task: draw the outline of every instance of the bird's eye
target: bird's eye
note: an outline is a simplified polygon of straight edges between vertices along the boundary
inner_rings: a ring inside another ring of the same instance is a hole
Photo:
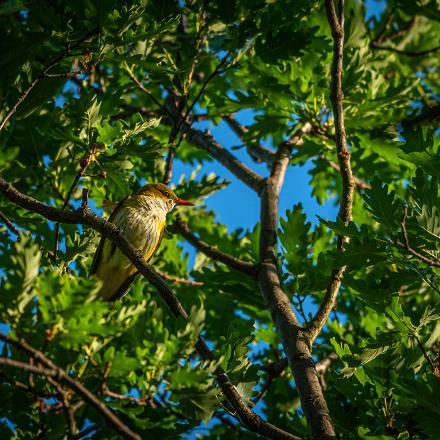
[[[170,193],[168,192],[166,192],[164,193],[165,197],[170,198]]]

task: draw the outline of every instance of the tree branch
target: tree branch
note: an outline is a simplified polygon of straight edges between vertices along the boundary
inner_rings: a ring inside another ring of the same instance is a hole
[[[188,319],[188,315],[173,291],[156,272],[153,267],[144,261],[144,256],[132,246],[115,225],[99,218],[88,209],[81,209],[77,211],[63,211],[44,204],[26,195],[21,193],[0,176],[0,190],[8,200],[25,209],[35,212],[52,221],[57,221],[70,224],[81,224],[90,227],[99,232],[117,246],[144,277],[154,286],[173,314]],[[224,394],[232,407],[248,429],[272,439],[298,440],[298,437],[288,433],[266,422],[246,405],[235,386],[231,383],[226,372],[219,366],[215,372],[218,382]],[[201,337],[195,347],[203,359],[214,360],[214,355]]]
[[[53,378],[55,381],[63,383],[76,392],[99,411],[103,415],[113,428],[125,438],[137,440],[141,440],[140,436],[132,431],[102,402],[81,383],[68,375],[64,370],[57,366],[51,361],[45,357],[43,353],[33,348],[24,341],[18,341],[0,332],[0,339],[26,353],[45,366],[38,366],[8,358],[0,358],[0,365],[3,365],[31,372],[40,375]]]
[[[63,404],[63,408],[65,415],[69,431],[70,438],[78,432],[75,417],[75,412],[70,404],[69,399],[69,393],[65,391],[61,385],[50,377],[47,377],[48,382],[54,386],[58,393],[61,397]]]
[[[171,283],[184,284],[194,286],[201,286],[205,283],[202,282],[189,279],[181,277],[177,277],[164,272],[159,270],[157,270],[157,272],[164,280],[169,282]]]
[[[0,218],[5,224],[9,231],[16,235],[19,235],[19,231],[9,219],[0,211]]]
[[[346,140],[343,101],[344,97],[342,87],[343,65],[344,33],[344,1],[340,0],[338,14],[337,16],[333,0],[326,0],[325,5],[327,17],[330,26],[333,39],[333,60],[331,72],[331,92],[330,96],[333,110],[336,135],[335,137],[339,163],[340,172],[342,180],[342,195],[338,215],[346,225],[352,220],[352,208],[355,184],[351,168],[350,159],[350,153],[347,147]],[[329,315],[335,304],[337,295],[339,291],[342,278],[346,268],[347,267],[343,266],[332,271],[324,298],[316,314],[313,318],[307,330],[307,334],[312,342],[320,332],[327,321]],[[338,236],[338,251],[342,252],[346,241],[346,237]]]
[[[310,350],[310,342],[306,337],[303,329],[299,323],[292,308],[291,302],[286,294],[282,289],[277,264],[277,233],[279,217],[278,208],[279,195],[289,162],[292,148],[302,142],[302,134],[312,131],[312,124],[306,123],[303,127],[297,130],[289,140],[281,144],[277,151],[270,175],[261,191],[261,208],[260,221],[261,225],[260,242],[260,268],[258,274],[258,281],[262,295],[281,336],[284,349],[291,369],[293,373],[303,409],[313,438],[330,438],[335,436],[327,405],[323,395],[321,386],[317,376]]]
[[[245,141],[246,148],[249,154],[254,161],[259,163],[264,162],[270,166],[275,158],[275,153],[262,145],[258,143],[252,144],[252,147],[247,145]],[[239,138],[244,142],[244,137],[248,132],[248,128],[242,125],[235,119],[233,115],[228,115],[223,117],[223,119]]]
[[[199,130],[190,127],[188,123],[182,126],[182,131],[186,136],[186,140],[202,150],[204,150],[228,169],[234,175],[248,186],[258,193],[263,185],[264,180],[261,176],[250,169],[245,165],[231,153],[215,141],[212,136]]]
[[[2,120],[0,124],[0,131],[2,130],[8,121],[16,112],[18,108],[41,79],[47,76],[48,72],[64,58],[71,54],[72,50],[78,47],[94,35],[99,32],[100,27],[96,27],[72,45],[68,45],[68,47],[50,62],[37,76],[31,83],[28,87],[19,97],[15,104]]]
[[[182,220],[180,216],[177,217],[173,224],[173,229],[181,235],[191,244],[201,252],[207,256],[213,259],[221,262],[237,270],[252,276],[256,276],[257,268],[255,264],[240,259],[232,255],[228,254],[205,242],[200,239],[193,234],[186,223]]]

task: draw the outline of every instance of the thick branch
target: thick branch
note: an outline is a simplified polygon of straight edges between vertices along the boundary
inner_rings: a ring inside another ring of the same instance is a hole
[[[186,223],[178,216],[173,225],[174,229],[181,235],[191,244],[201,252],[207,256],[213,259],[221,262],[237,270],[248,274],[255,277],[257,270],[256,266],[253,263],[242,260],[232,255],[228,254],[205,242],[200,239],[193,234]]]
[[[215,141],[212,136],[199,130],[192,128],[187,124],[182,125],[182,131],[186,136],[186,140],[199,148],[204,150],[223,165],[239,179],[251,188],[258,193],[260,190],[264,180],[261,176],[250,169],[245,165],[231,153]]]
[[[71,54],[72,50],[80,46],[84,42],[94,35],[99,31],[99,26],[89,32],[75,43],[72,46],[68,45],[68,47],[50,62],[37,76],[31,83],[28,87],[19,97],[15,104],[3,119],[0,124],[0,131],[2,130],[8,121],[16,112],[18,108],[41,79],[48,76],[48,72],[62,60],[66,57]]]
[[[7,358],[0,358],[0,364],[25,370],[37,374],[51,377],[56,381],[66,385],[97,409],[113,428],[125,438],[139,440],[142,438],[129,428],[102,402],[80,382],[70,376],[61,368],[56,365],[41,352],[32,347],[23,340],[18,341],[0,332],[0,339],[9,344],[26,353],[43,365],[43,367],[29,364]]]
[[[337,16],[333,0],[326,0],[325,5],[328,21],[330,25],[333,41],[333,60],[331,72],[331,101],[333,110],[336,135],[336,144],[338,155],[339,165],[342,181],[342,193],[339,212],[338,215],[346,225],[352,220],[352,208],[355,184],[351,168],[350,159],[350,154],[346,142],[343,101],[344,97],[342,87],[343,63],[344,35],[344,4],[343,0],[339,0],[339,8]],[[335,304],[337,295],[339,291],[343,275],[345,271],[345,266],[343,267],[334,269],[331,274],[326,293],[322,302],[307,331],[309,337],[312,342],[315,339],[327,321],[329,315]],[[339,236],[338,241],[338,247],[339,251],[343,251],[345,241],[347,237]]]
[[[280,334],[289,365],[293,373],[303,409],[313,438],[332,438],[335,434],[327,406],[311,355],[309,342],[293,311],[290,299],[282,289],[277,264],[277,232],[279,216],[278,209],[279,194],[281,189],[289,162],[292,148],[301,142],[303,133],[311,132],[312,124],[306,123],[301,129],[297,130],[290,140],[281,144],[276,154],[272,167],[271,173],[261,192],[261,213],[260,220],[261,224],[260,245],[260,267],[258,275],[260,290]]]
[[[137,269],[157,290],[174,315],[188,319],[188,315],[173,291],[157,273],[152,266],[144,261],[144,256],[131,245],[114,224],[103,220],[87,209],[75,211],[63,211],[44,204],[18,191],[0,175],[0,190],[7,199],[25,209],[35,212],[52,221],[57,221],[70,224],[81,224],[93,228],[118,246],[118,247]],[[279,439],[298,440],[298,438],[264,421],[247,406],[241,397],[237,389],[230,381],[224,370],[219,367],[215,373],[220,386],[231,406],[248,429],[272,439]],[[214,355],[201,337],[195,347],[203,359],[214,359]]]

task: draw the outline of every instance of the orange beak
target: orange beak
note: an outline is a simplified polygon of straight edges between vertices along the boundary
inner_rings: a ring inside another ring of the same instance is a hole
[[[191,202],[178,198],[175,200],[175,204],[178,205],[182,205],[193,206],[193,202],[192,204]]]

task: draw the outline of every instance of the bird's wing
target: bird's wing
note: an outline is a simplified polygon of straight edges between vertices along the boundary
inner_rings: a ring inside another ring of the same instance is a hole
[[[98,267],[101,258],[103,246],[106,239],[104,236],[102,236],[98,246],[95,253],[90,270],[89,275],[89,276],[95,273]],[[120,201],[112,212],[108,220],[109,221],[111,222],[119,210],[122,205],[122,203],[126,200],[128,196],[127,196]]]
[[[155,244],[152,248],[151,253],[148,255],[146,255],[146,261],[149,262],[159,247],[161,243],[164,233],[166,225],[166,222],[164,222],[160,225],[160,229],[159,236],[156,243]]]
[[[137,270],[135,273],[129,276],[115,292],[109,299],[109,301],[115,301],[122,298],[126,293],[136,277],[139,273]],[[163,237],[166,224],[164,221],[161,227],[158,239],[156,243],[152,248],[151,254],[145,256],[148,263],[160,245]]]

